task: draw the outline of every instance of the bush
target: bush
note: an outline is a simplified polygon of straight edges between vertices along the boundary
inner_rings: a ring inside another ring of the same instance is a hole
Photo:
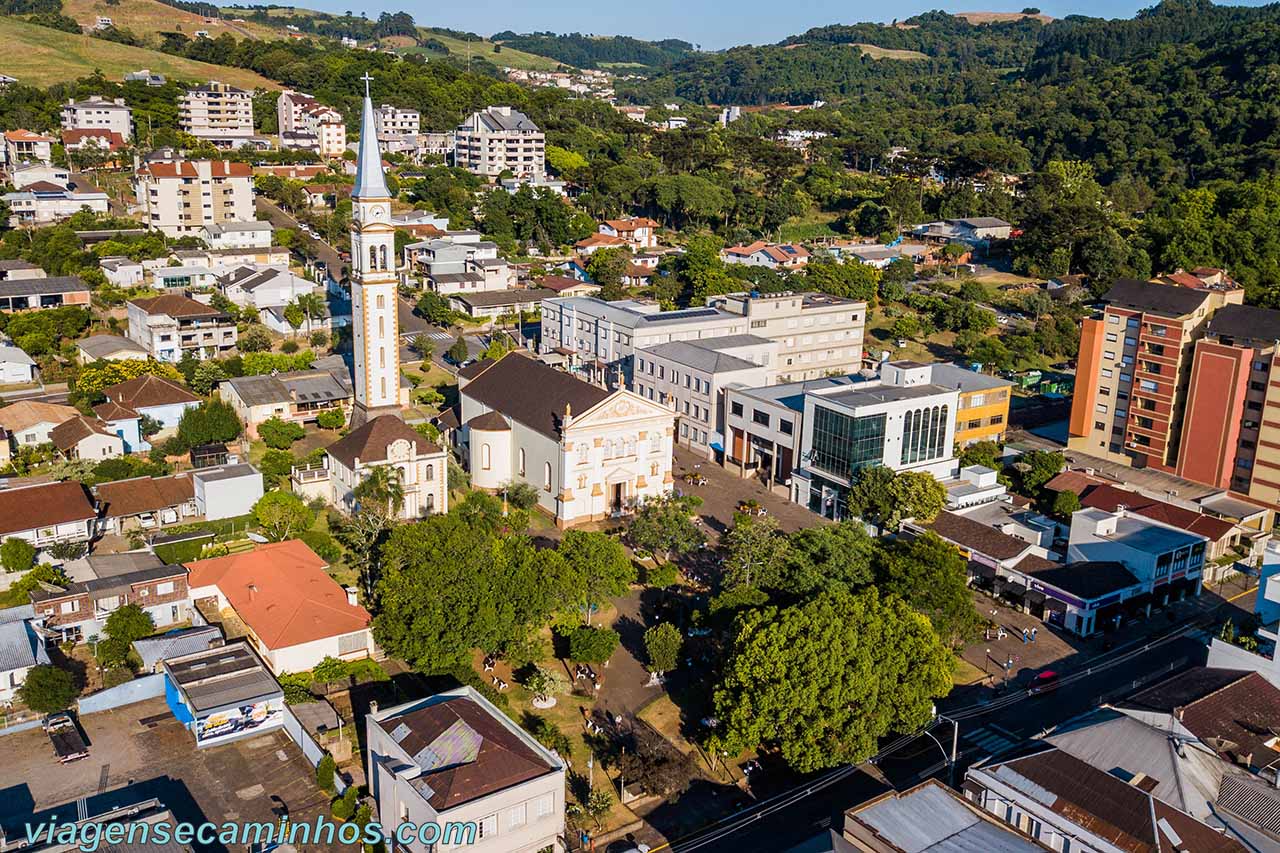
[[[646,585],[661,589],[665,589],[676,584],[678,577],[678,570],[674,563],[662,562],[645,569],[644,581]]]
[[[522,725],[525,730],[546,748],[553,750],[563,757],[568,758],[571,754],[571,743],[567,735],[548,719],[532,713],[526,712],[523,717]]]
[[[100,664],[105,668],[116,668],[126,666],[131,644],[127,641],[108,637],[99,641],[95,648],[95,656]]]
[[[334,790],[334,782],[336,770],[336,763],[331,755],[325,754],[319,762],[316,768],[316,781],[318,786],[324,791],[331,792]]]
[[[590,663],[603,663],[609,660],[619,643],[619,634],[611,629],[580,626],[569,633],[570,657],[574,661]]]
[[[239,336],[236,347],[243,353],[254,353],[269,350],[271,346],[271,339],[269,333],[264,327],[255,324],[250,326],[244,333]]]
[[[538,504],[538,490],[531,484],[513,479],[504,484],[499,488],[510,506],[522,510],[530,510]]]
[[[170,565],[177,565],[191,562],[200,558],[204,547],[213,541],[214,533],[209,533],[198,537],[180,542],[168,543],[154,546],[154,552],[159,559]]]
[[[126,645],[136,640],[149,636],[155,632],[155,626],[153,617],[136,604],[131,603],[120,607],[109,615],[104,626],[104,631],[111,639],[123,641]]]
[[[346,423],[346,417],[344,413],[341,409],[331,409],[320,412],[317,416],[317,425],[324,429],[336,430],[342,428]]]
[[[0,563],[8,573],[21,573],[30,571],[34,565],[36,554],[36,549],[23,539],[13,538],[7,538],[0,546]]]
[[[341,560],[343,553],[339,544],[333,536],[323,531],[315,530],[306,530],[298,537],[322,559],[331,565]]]
[[[312,679],[307,673],[283,673],[277,680],[281,686],[286,703],[290,705],[302,704],[314,701],[316,697],[309,690]]]
[[[298,352],[300,348],[298,343],[294,340],[290,339],[285,341],[281,345],[281,352],[288,354],[293,354]]]
[[[103,675],[103,684],[104,688],[111,688],[128,682],[135,678],[134,672],[127,666],[116,667],[108,668]]]
[[[329,336],[324,330],[316,330],[311,333],[309,340],[312,347],[321,348],[327,347],[329,343]]]
[[[26,706],[36,713],[47,714],[68,709],[79,693],[71,673],[51,665],[40,665],[29,670],[25,682],[18,689],[19,697]]]
[[[298,424],[281,420],[279,417],[274,416],[258,426],[259,435],[269,448],[287,450],[297,441],[305,437],[305,430]]]

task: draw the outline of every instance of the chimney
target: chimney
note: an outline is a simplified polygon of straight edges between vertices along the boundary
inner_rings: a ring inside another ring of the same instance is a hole
[[[379,708],[378,702],[375,700],[370,700],[368,706],[368,715],[372,716],[376,716],[378,712]]]
[[[347,603],[352,606],[357,606],[359,605],[357,588],[353,586],[347,586],[345,589],[347,599]]]
[[[250,601],[255,600],[257,591],[256,585],[250,582],[247,586]]]
[[[573,420],[570,403],[566,402],[565,406],[563,424],[564,428],[570,426]]]

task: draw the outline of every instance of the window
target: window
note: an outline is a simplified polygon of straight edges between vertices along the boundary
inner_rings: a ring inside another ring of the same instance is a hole
[[[688,434],[688,423],[681,423],[681,436],[687,438]]]
[[[535,808],[537,817],[541,818],[550,815],[554,812],[554,794],[546,794],[539,798],[536,802]]]
[[[902,464],[912,464],[917,462],[936,458],[943,452],[947,425],[949,421],[949,407],[944,405],[906,412],[904,418],[900,459]]]
[[[1094,428],[1097,430],[1103,430],[1106,428],[1106,424],[1101,421],[1095,421]]]
[[[476,835],[477,839],[491,838],[497,835],[498,831],[498,820],[497,815],[491,815],[480,819],[477,823],[477,831]]]
[[[434,465],[428,464],[425,469],[425,476],[424,478],[426,482],[434,482]]]
[[[1113,332],[1108,332],[1105,337],[1107,342],[1114,343],[1118,341],[1118,337],[1117,333]]]
[[[526,472],[526,467],[525,450],[521,447],[518,452],[518,471],[519,475],[524,476]]]
[[[990,418],[990,425],[998,425],[1003,423],[1003,415],[995,415]]]
[[[1108,351],[1104,351],[1104,356],[1106,359],[1114,361],[1116,356],[1114,351],[1106,350]]]
[[[1114,374],[1113,370],[1109,368],[1103,368],[1101,372],[1102,378],[1112,378]]]
[[[883,413],[857,418],[821,406],[814,408],[811,460],[814,467],[842,477],[849,477],[863,468],[880,463],[884,455],[886,417]]]
[[[366,632],[360,631],[338,636],[338,650],[340,655],[352,654],[358,652],[367,650],[368,646]]]
[[[63,601],[60,606],[60,613],[67,614],[77,613],[80,609],[78,600]]]
[[[550,492],[552,487],[552,471],[550,463],[546,462],[544,465],[543,487],[544,491]]]
[[[1118,325],[1119,321],[1119,317],[1116,315],[1107,315],[1107,321],[1109,324]]]
[[[1158,384],[1149,380],[1140,380],[1139,383],[1141,390],[1148,392],[1158,392]]]
[[[1095,407],[1095,411],[1099,414],[1106,414],[1109,410],[1106,404],[1098,403]]]
[[[426,510],[428,514],[435,512],[435,497],[434,493],[427,493],[426,498]]]
[[[770,423],[770,417],[768,413],[757,410],[753,410],[752,419],[754,423],[767,427]]]
[[[172,581],[165,581],[156,585],[156,595],[164,595],[173,594],[175,587],[175,583]]]
[[[488,471],[491,467],[491,448],[489,444],[486,443],[481,446],[481,468]]]
[[[508,815],[508,828],[516,828],[524,825],[527,820],[527,805],[523,803],[509,810]]]
[[[785,435],[793,435],[793,425],[790,420],[780,419],[778,423],[778,428],[781,433]]]

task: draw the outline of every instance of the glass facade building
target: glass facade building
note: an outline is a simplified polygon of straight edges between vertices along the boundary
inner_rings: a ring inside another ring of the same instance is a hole
[[[919,409],[907,412],[904,417],[903,437],[900,462],[903,466],[937,459],[950,452],[950,448],[946,446],[946,437],[949,415],[949,407],[944,405]]]
[[[884,453],[886,414],[857,417],[816,405],[813,415],[812,440],[810,466],[844,479],[851,479],[857,471],[872,465],[881,464]]]

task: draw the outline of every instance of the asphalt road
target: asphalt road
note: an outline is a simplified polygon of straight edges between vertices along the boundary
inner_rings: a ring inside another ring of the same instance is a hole
[[[331,274],[337,277],[344,265],[337,250],[325,241],[309,237],[301,228],[298,220],[263,195],[255,198],[255,207],[257,212],[266,216],[274,227],[291,229],[295,232],[297,244],[304,247],[307,253],[325,262]]]

